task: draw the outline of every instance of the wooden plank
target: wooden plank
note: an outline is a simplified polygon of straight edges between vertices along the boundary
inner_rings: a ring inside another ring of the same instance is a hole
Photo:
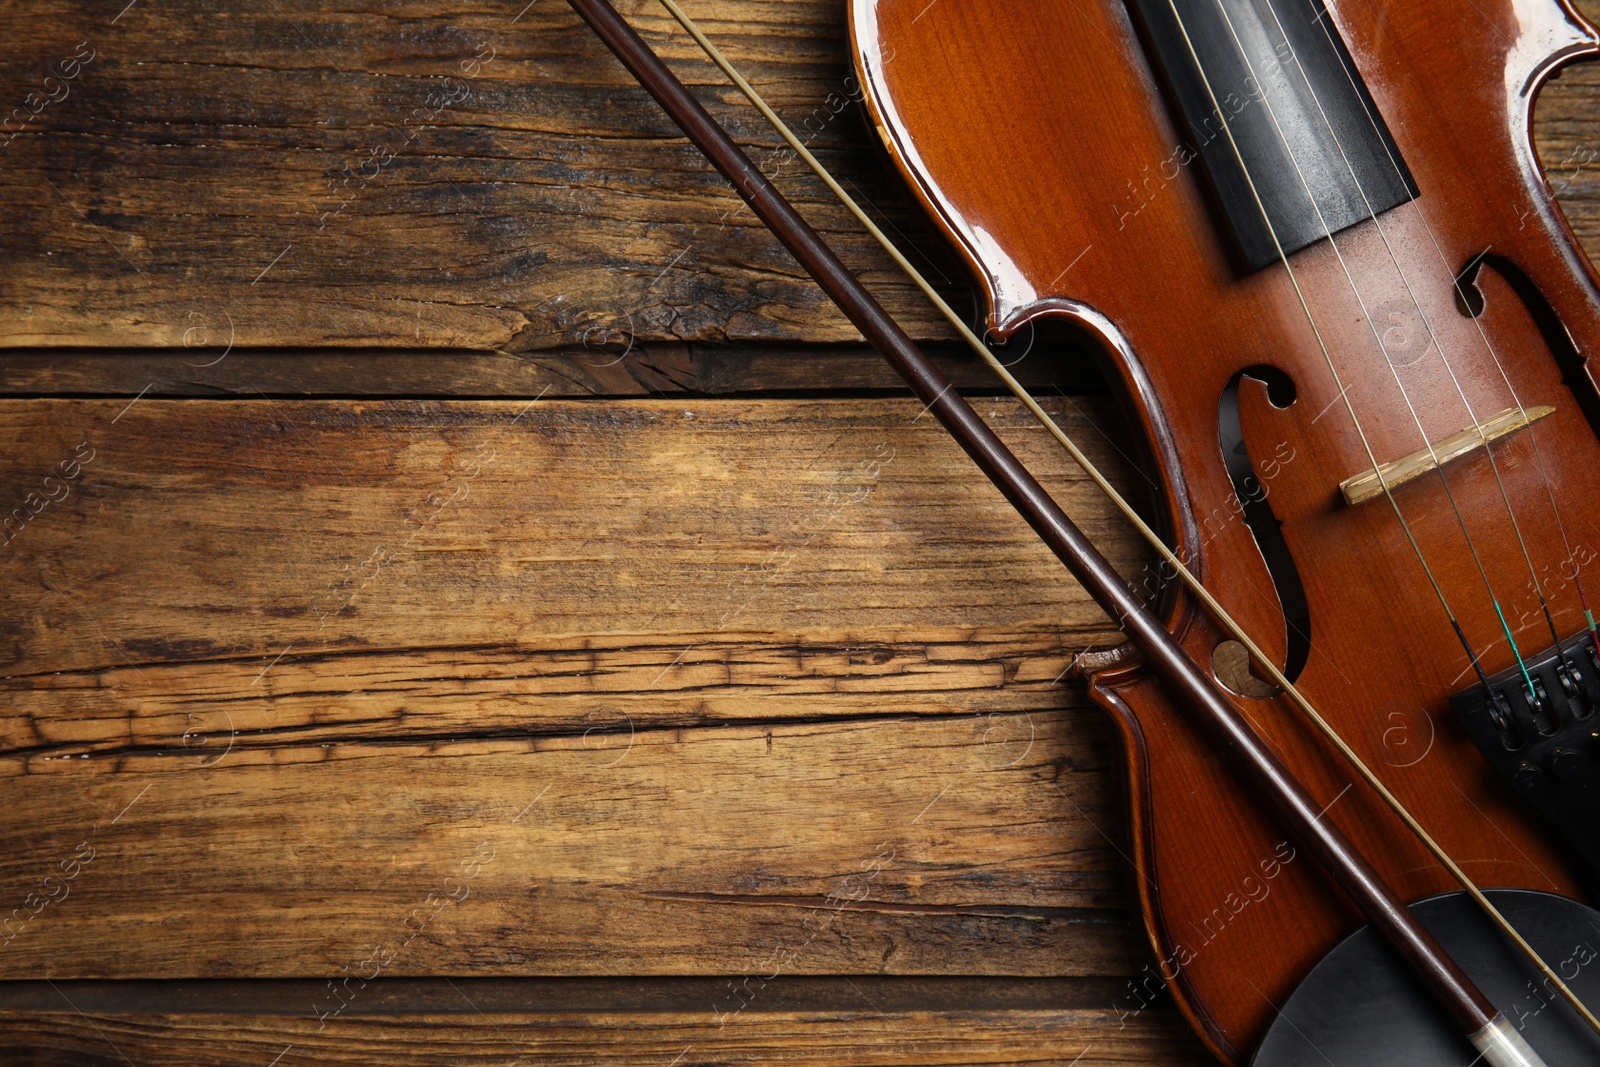
[[[10,221],[0,302],[8,346],[183,346],[204,331],[232,336],[239,347],[339,345],[528,353],[623,335],[644,343],[724,341],[852,342],[858,337],[562,4],[538,3],[521,13],[423,0],[312,10],[285,4],[250,5],[219,18],[202,0],[137,5],[116,18],[82,0],[35,0],[9,8],[7,54],[0,58],[0,100],[33,101],[51,72],[76,72],[1,151],[0,203]],[[966,309],[966,277],[883,167],[850,98],[840,1],[696,0],[688,5],[833,167],[876,206]],[[949,330],[774,142],[651,3],[630,5],[638,25],[769,167],[916,336],[949,339]],[[1565,187],[1567,209],[1591,253],[1600,248],[1600,205],[1594,181],[1600,82],[1591,70],[1571,73],[1544,95],[1538,139],[1542,156]]]
[[[295,647],[274,664],[270,655],[176,663],[110,664],[79,670],[48,671],[6,678],[0,720],[0,777],[46,773],[71,760],[114,760],[186,750],[230,751],[233,762],[271,760],[286,747],[313,748],[355,742],[557,736],[594,729],[608,733],[723,723],[907,717],[933,714],[1024,715],[1082,706],[1081,694],[1055,682],[1074,660],[1058,636],[973,633],[900,642],[845,636],[841,642],[711,639],[617,638],[614,648],[579,639],[553,649],[509,643],[369,652]],[[136,693],[139,715],[129,717],[125,700]],[[1112,635],[1078,635],[1087,645]]]
[[[0,405],[0,441],[16,463],[0,480],[7,594],[22,612],[0,623],[0,662],[12,678],[231,660],[252,678],[292,644],[288,665],[316,654],[507,646],[557,650],[698,645],[740,633],[765,635],[765,643],[939,642],[995,635],[1004,647],[1041,640],[1056,658],[1108,636],[1104,617],[914,401],[568,402],[15,401]],[[1105,518],[1095,490],[1013,400],[987,400],[981,406],[1018,450],[1131,572],[1144,555]],[[1090,441],[1098,463],[1117,465],[1115,450],[1094,436],[1107,408],[1063,398],[1056,412]]]
[[[1081,602],[1038,593],[1055,578],[999,525],[999,504],[958,493],[966,468],[924,458],[894,501],[883,484],[838,516],[819,500],[862,483],[748,463],[775,420],[757,416],[720,458],[724,484],[784,482],[805,505],[755,516],[704,486],[673,486],[679,505],[626,528],[604,498],[508,502],[528,480],[485,471],[403,566],[389,564],[305,646],[290,647],[344,567],[360,568],[488,432],[451,405],[283,406],[283,418],[173,405],[148,425],[149,398],[112,424],[123,404],[43,407],[7,430],[7,454],[24,458],[0,483],[14,507],[82,440],[76,430],[137,425],[137,447],[99,451],[68,498],[31,519],[0,575],[21,612],[3,636],[8,821],[0,886],[22,908],[89,830],[108,846],[8,945],[6,974],[341,974],[435,894],[490,818],[551,787],[514,827],[521,834],[397,957],[393,973],[744,973],[800,946],[791,970],[1129,974],[1142,958],[1100,829],[1117,832],[1098,722],[1048,685],[1078,646],[1109,637]],[[730,199],[558,6],[535,5],[505,50],[507,14],[421,6],[322,13],[275,4],[218,17],[193,3],[136,7],[116,21],[82,3],[15,7],[0,85],[19,101],[83,39],[98,50],[71,95],[1,149],[0,190],[14,229],[0,267],[3,344],[43,346],[0,367],[0,390],[16,393],[539,395],[876,389],[892,384],[848,345],[853,336]],[[1171,1016],[1080,1006],[1068,1010],[744,1012],[724,1031],[710,1014],[363,1016],[287,1024],[304,1041],[281,1061],[478,1060],[693,1062],[1074,1062],[1203,1062]],[[121,1062],[105,1035],[138,1062],[271,1062],[286,1024],[279,1016],[122,1013],[7,1013],[0,1048],[38,1062]],[[838,3],[692,3],[792,118],[812,113],[844,79]],[[1543,93],[1537,141],[1575,227],[1593,254],[1600,245],[1596,74],[1580,68]],[[626,405],[606,415],[574,409],[526,460],[598,467],[609,490],[644,493],[614,470],[653,462]],[[849,110],[821,122],[815,141],[957,283],[960,276],[880,169]],[[608,580],[599,559],[557,578],[549,625],[519,624],[552,590],[513,577],[509,542],[578,551],[579,519],[620,540],[631,581]],[[920,337],[945,335],[874,252],[852,236],[844,246]],[[741,612],[726,628],[699,624],[683,602],[652,619],[628,598],[653,597],[665,579],[713,596],[701,615]],[[392,122],[401,149],[324,229],[330,189],[384,144]],[[424,124],[405,121],[487,39],[498,59]],[[848,901],[887,832],[917,863],[884,863],[861,901]],[[878,555],[919,573],[830,574],[826,558]],[[954,580],[955,609],[913,598],[899,620],[888,612],[911,585]],[[817,446],[841,419],[806,422],[783,405],[793,442]],[[1050,472],[1098,535],[1108,520],[1064,471]],[[171,351],[56,359],[61,346],[174,346]],[[766,137],[718,88],[703,95],[752,142]],[[672,515],[710,516],[722,543],[690,543]],[[374,385],[361,345],[434,350],[378,357],[395,380]],[[802,180],[800,200],[840,235],[845,222]],[[1011,601],[977,591],[997,555]],[[240,349],[209,369],[221,332],[229,323]],[[610,620],[603,648],[580,635],[594,617]],[[734,545],[740,578],[706,563]],[[660,826],[675,827],[675,851],[646,847]],[[348,346],[278,356],[252,346]],[[491,483],[503,497],[464,531]],[[643,24],[659,43],[668,30],[645,6]],[[677,44],[678,69],[710,82]],[[729,825],[734,847],[708,854]]]
[[[119,395],[244,397],[279,396],[516,397],[658,396],[685,393],[712,396],[784,395],[907,392],[896,374],[866,345],[707,345],[630,343],[627,338],[597,337],[588,348],[522,353],[421,352],[409,349],[237,350],[207,332],[194,334],[196,345],[190,349],[14,350],[0,356],[0,395],[33,396]],[[1038,336],[1020,338],[1006,356],[1013,374],[1034,393],[1103,394],[1104,381],[1069,338],[1040,329]],[[993,373],[965,348],[932,343],[924,350],[944,374],[963,392],[1003,393]]]
[[[525,1014],[410,1016],[400,1019],[342,1016],[319,1028],[315,1020],[252,1016],[0,1015],[5,1031],[0,1047],[13,1063],[85,1065],[118,1062],[244,1067],[425,1062],[432,1064],[559,1067],[621,1062],[694,1067],[735,1063],[779,1063],[818,1067],[920,1065],[1030,1064],[1083,1067],[1135,1064],[1145,1067],[1193,1067],[1212,1062],[1172,1012],[1149,1013],[1123,1027],[1116,1012],[1087,1010],[920,1012],[878,1011],[867,1005],[843,1012],[748,1014],[721,1028],[703,1015],[553,1015],[533,1018]]]
[[[73,762],[58,772],[4,780],[0,793],[11,816],[0,830],[0,900],[13,901],[0,978],[275,977],[315,974],[569,975],[839,973],[1119,974],[1137,971],[1143,942],[1127,910],[1118,858],[1100,831],[1116,826],[1108,744],[1083,713],[668,729],[508,740],[289,745],[251,758],[183,750]]]
[[[137,6],[115,21],[90,3],[44,1],[12,13],[0,94],[21,101],[62,63],[77,64],[65,99],[48,105],[6,147],[0,195],[14,224],[0,317],[12,325],[12,345],[179,345],[191,326],[234,324],[240,346],[377,344],[518,351],[577,344],[597,330],[623,330],[643,340],[855,340],[859,337],[563,4],[535,4],[524,13],[461,3],[374,3],[333,11],[264,4],[218,16],[200,0]],[[958,286],[956,270],[879,165],[844,86],[844,23],[838,3],[713,0],[695,5],[799,125],[817,110],[814,147],[930,253],[938,273]],[[921,336],[949,335],[855,228],[789,165],[796,197]],[[727,105],[728,93],[702,61],[680,66],[753,147],[774,144],[750,109]],[[636,4],[641,27],[679,59],[692,49],[655,8]],[[760,149],[769,164],[782,165],[776,148]]]
[[[1131,974],[1142,952],[1108,834],[1117,826],[1109,746],[1098,716],[1056,685],[1077,651],[1114,640],[1105,620],[913,401],[570,402],[118,401],[0,403],[0,446],[21,461],[0,487],[15,502],[0,585],[15,610],[0,622],[0,794],[13,815],[0,829],[0,899],[17,901],[0,977],[217,977],[339,973],[383,946],[391,974],[741,974],[778,956],[793,973]],[[1090,510],[1093,491],[1012,401],[990,400],[984,410],[1074,510]],[[1104,405],[1060,400],[1057,413],[1091,437]],[[1130,542],[1093,526],[1128,569],[1142,561]]]
[[[600,1013],[624,1015],[712,1013],[709,1006],[730,996],[728,976],[588,978],[399,978],[379,976],[362,987],[353,982],[341,1017],[450,1014],[541,1015]],[[739,1017],[770,1013],[825,1013],[868,1006],[886,1012],[1103,1010],[1119,1003],[1126,1007],[1127,1021],[1139,1016],[1127,982],[1110,978],[1008,978],[957,976],[824,976],[784,975],[744,998]],[[89,1015],[314,1015],[307,1006],[327,994],[326,980],[303,979],[86,981],[62,979],[0,982],[0,1014],[49,1014],[70,1007]],[[1171,1002],[1163,993],[1136,998],[1154,1016],[1170,1010]]]

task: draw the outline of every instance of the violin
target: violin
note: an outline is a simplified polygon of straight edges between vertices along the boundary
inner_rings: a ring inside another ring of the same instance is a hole
[[[848,14],[854,60],[868,113],[893,165],[972,272],[996,338],[1054,319],[1092,339],[1160,478],[1152,523],[1117,498],[1163,560],[1160,581],[1131,588],[605,0],[569,0],[897,370],[1130,639],[1124,648],[1085,663],[1089,693],[1111,715],[1123,748],[1134,882],[1155,959],[1137,982],[1141,997],[1168,990],[1206,1045],[1225,1063],[1563,1064],[1600,1062],[1600,913],[1590,907],[1600,879],[1600,641],[1591,601],[1600,591],[1600,393],[1587,358],[1600,348],[1600,281],[1565,224],[1530,146],[1530,108],[1539,88],[1562,64],[1600,51],[1600,35],[1562,0],[1028,0],[852,0]],[[673,1],[663,1],[720,60]]]

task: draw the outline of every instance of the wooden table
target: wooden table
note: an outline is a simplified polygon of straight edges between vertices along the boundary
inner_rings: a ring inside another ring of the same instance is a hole
[[[0,649],[0,904],[0,1058],[9,1063],[890,1064],[1207,1062],[1170,1005],[1134,992],[1146,952],[1122,868],[1115,749],[1067,668],[1116,633],[560,0],[314,5],[285,0],[234,8],[185,0],[27,2],[1,14],[0,101],[37,113],[0,143],[3,498]],[[877,159],[850,98],[840,0],[701,0],[685,5],[965,304],[966,280]],[[793,195],[1130,576],[1148,561],[1094,493],[759,125],[650,3],[621,4]],[[1544,94],[1537,141],[1586,247],[1600,249],[1600,76],[1580,69]],[[1114,408],[1072,337],[1039,334],[1016,349],[1019,371],[1133,491]]]

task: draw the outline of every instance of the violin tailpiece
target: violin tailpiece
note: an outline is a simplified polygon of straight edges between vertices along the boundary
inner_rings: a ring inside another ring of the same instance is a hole
[[[1558,835],[1573,868],[1593,895],[1600,894],[1600,718],[1594,713],[1600,705],[1600,664],[1590,631],[1586,629],[1525,663],[1535,689],[1530,693],[1521,670],[1514,666],[1490,678],[1488,687],[1477,686],[1451,697],[1452,708],[1495,772],[1538,811]]]

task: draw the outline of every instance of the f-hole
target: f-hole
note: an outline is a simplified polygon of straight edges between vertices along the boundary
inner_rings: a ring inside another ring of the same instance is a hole
[[[1578,350],[1570,334],[1543,292],[1517,263],[1487,251],[1472,258],[1458,274],[1456,291],[1458,310],[1474,319],[1484,313],[1486,300],[1477,283],[1483,267],[1488,265],[1507,282],[1530,314],[1562,375],[1562,381],[1572,395],[1596,436],[1600,438],[1600,395],[1587,371],[1587,360]]]
[[[1295,384],[1284,372],[1267,365],[1253,365],[1233,376],[1219,401],[1218,424],[1219,445],[1238,503],[1235,509],[1252,533],[1275,587],[1286,627],[1286,656],[1282,671],[1290,682],[1296,681],[1308,661],[1311,644],[1311,621],[1304,586],[1276,515],[1268,502],[1269,490],[1260,479],[1243,434],[1239,410],[1239,386],[1245,376],[1262,382],[1267,388],[1269,401],[1277,408],[1288,408],[1296,398]],[[1242,695],[1268,695],[1231,686]]]

